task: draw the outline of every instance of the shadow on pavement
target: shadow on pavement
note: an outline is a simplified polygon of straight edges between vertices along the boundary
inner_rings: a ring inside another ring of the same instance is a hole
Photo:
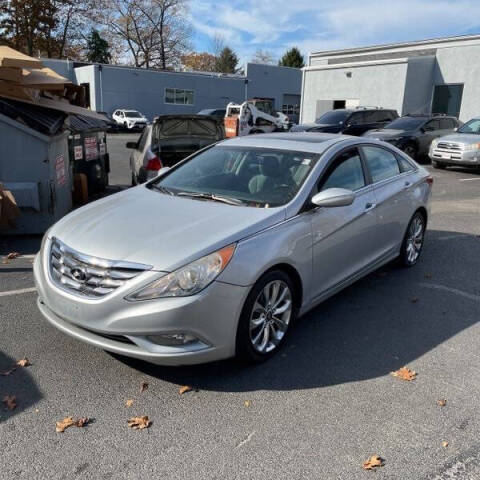
[[[36,404],[42,397],[38,388],[29,371],[29,367],[19,367],[8,376],[0,375],[0,424],[21,413]],[[0,351],[0,372],[6,372],[16,365],[17,360],[10,357]],[[13,410],[8,410],[3,400],[7,396],[15,396],[17,407]]]
[[[429,231],[423,257],[415,268],[403,269],[391,264],[368,276],[326,301],[299,320],[283,350],[268,362],[260,365],[243,365],[234,360],[187,367],[162,367],[131,359],[116,357],[128,365],[154,377],[182,385],[188,384],[200,389],[218,391],[284,390],[315,388],[363,380],[385,375],[411,362],[478,321],[480,309],[480,293],[478,289],[478,273],[480,269],[480,238],[475,235],[441,231]]]

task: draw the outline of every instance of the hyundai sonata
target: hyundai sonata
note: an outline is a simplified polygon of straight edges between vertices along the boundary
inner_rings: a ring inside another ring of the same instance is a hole
[[[48,230],[34,264],[39,310],[52,325],[75,338],[111,352],[168,365],[192,364],[227,358],[236,355],[255,362],[271,357],[284,343],[296,318],[348,285],[397,257],[408,268],[416,263],[422,251],[432,182],[428,172],[395,147],[375,140],[328,134],[304,133],[278,133],[234,138],[206,148],[169,169],[163,169],[153,181],[94,202],[69,214]]]

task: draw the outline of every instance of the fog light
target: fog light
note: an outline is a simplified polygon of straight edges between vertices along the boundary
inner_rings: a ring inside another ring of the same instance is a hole
[[[167,346],[179,346],[188,345],[200,341],[195,337],[191,335],[183,333],[177,333],[175,334],[153,335],[145,337],[150,341],[160,345]]]

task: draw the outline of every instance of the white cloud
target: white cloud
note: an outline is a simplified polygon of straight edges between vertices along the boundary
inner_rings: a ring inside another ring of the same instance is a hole
[[[249,60],[258,48],[271,51],[279,57],[287,47],[298,45],[306,55],[309,51],[333,49],[464,34],[475,30],[480,31],[480,2],[476,0],[382,0],[344,0],[340,2],[333,0],[230,0],[221,2],[214,0],[191,0],[192,19],[197,30],[210,37],[218,32],[223,35],[229,45],[238,52],[243,61]]]

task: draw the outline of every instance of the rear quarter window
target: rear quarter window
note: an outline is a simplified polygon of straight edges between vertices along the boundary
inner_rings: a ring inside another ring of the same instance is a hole
[[[394,177],[400,173],[400,167],[396,156],[391,152],[381,147],[369,146],[363,146],[362,149],[373,183],[375,183]]]

